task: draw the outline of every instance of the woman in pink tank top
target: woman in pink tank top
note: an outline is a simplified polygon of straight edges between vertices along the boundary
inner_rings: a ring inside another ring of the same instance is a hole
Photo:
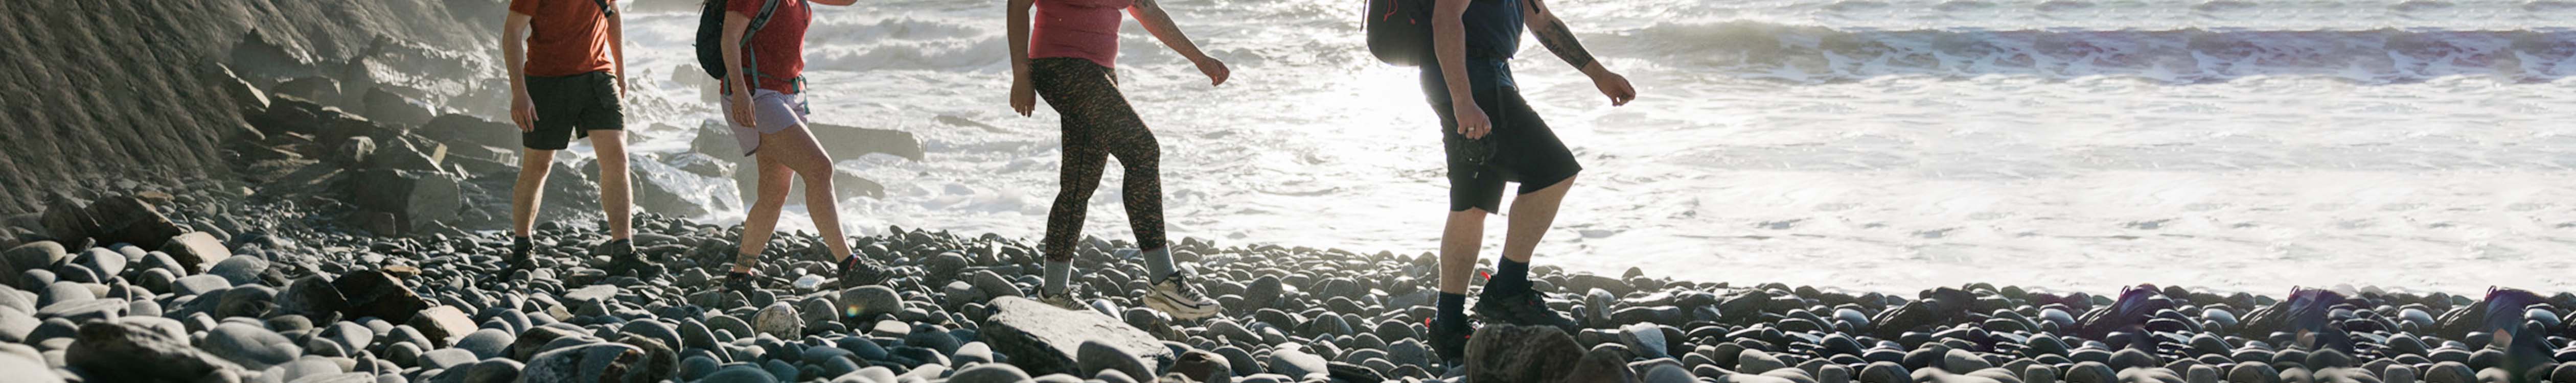
[[[1007,8],[1012,70],[1011,107],[1025,117],[1034,110],[1037,96],[1043,96],[1061,117],[1062,156],[1060,189],[1049,215],[1041,250],[1046,259],[1039,300],[1062,307],[1085,309],[1069,286],[1073,248],[1081,228],[1088,203],[1110,156],[1116,157],[1125,172],[1122,196],[1152,288],[1145,304],[1184,320],[1211,316],[1220,310],[1218,302],[1210,298],[1173,265],[1164,233],[1158,163],[1160,153],[1156,139],[1116,88],[1114,68],[1122,10],[1133,15],[1145,29],[1210,77],[1212,85],[1224,83],[1229,72],[1223,63],[1200,52],[1153,0],[1009,0]],[[1032,5],[1036,10],[1032,30]]]

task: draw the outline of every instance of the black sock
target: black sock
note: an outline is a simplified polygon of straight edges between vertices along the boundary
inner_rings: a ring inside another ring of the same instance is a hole
[[[1515,292],[1527,290],[1531,287],[1528,278],[1529,263],[1513,261],[1506,257],[1499,257],[1496,269],[1487,282],[1487,290],[1502,292]]]
[[[1464,311],[1464,305],[1465,295],[1456,293],[1440,292],[1437,298],[1437,312],[1434,326],[1464,325],[1466,318]]]

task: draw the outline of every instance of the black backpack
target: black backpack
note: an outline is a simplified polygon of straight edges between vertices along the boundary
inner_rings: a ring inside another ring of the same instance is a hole
[[[729,77],[725,72],[724,52],[721,42],[728,0],[707,0],[703,6],[701,18],[694,45],[699,63],[706,73],[720,81],[728,81]],[[752,47],[749,41],[768,21],[780,2],[789,0],[730,0],[735,1],[765,1],[757,15],[753,15],[743,35],[744,67],[752,72],[753,88],[762,77],[771,77],[759,72],[755,54],[751,54]]]
[[[1368,47],[1371,53],[1382,62],[1402,66],[1421,66],[1434,63],[1433,48],[1431,41],[1431,9],[1435,0],[1368,0],[1367,10],[1364,16]]]

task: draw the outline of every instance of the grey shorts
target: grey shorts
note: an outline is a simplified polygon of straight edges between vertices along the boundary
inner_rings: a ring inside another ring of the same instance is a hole
[[[724,113],[740,148],[745,156],[752,156],[759,147],[761,135],[778,133],[789,127],[806,124],[809,110],[799,94],[787,94],[765,89],[753,90],[752,108],[760,126],[754,127],[745,126],[733,119],[731,113]],[[737,95],[729,95],[725,97],[728,103]]]

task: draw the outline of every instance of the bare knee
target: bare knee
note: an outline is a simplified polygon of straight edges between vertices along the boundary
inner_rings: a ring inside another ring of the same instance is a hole
[[[786,168],[764,158],[756,163],[757,168],[756,194],[756,203],[767,205],[783,204],[791,184],[790,171]]]
[[[590,130],[586,132],[596,149],[603,151],[617,151],[622,152],[625,148],[625,142],[622,130]]]
[[[765,179],[757,188],[755,204],[762,206],[774,206],[783,205],[789,193],[789,184],[782,182],[767,182]]]
[[[808,171],[801,169],[796,172],[798,176],[805,184],[809,190],[829,190],[833,185],[834,174],[829,167],[823,167],[818,171]]]
[[[1448,221],[1453,224],[1480,224],[1492,213],[1480,207],[1471,207],[1465,210],[1449,212]]]
[[[530,174],[541,176],[551,170],[552,161],[555,151],[551,150],[541,150],[529,149],[523,151],[520,163],[523,177]]]

